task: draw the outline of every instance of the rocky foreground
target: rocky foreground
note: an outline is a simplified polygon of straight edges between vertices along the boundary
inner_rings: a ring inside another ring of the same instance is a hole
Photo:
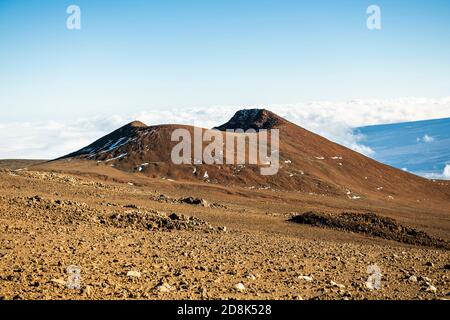
[[[250,229],[233,221],[244,219],[245,211],[226,201],[216,203],[202,199],[160,194],[152,188],[137,187],[131,183],[102,182],[97,180],[55,173],[1,170],[0,175],[0,299],[443,299],[450,298],[450,255],[448,250],[407,245],[393,242],[355,241],[316,239],[281,232],[269,232],[264,228]],[[375,289],[369,280],[368,268],[375,265],[381,270],[381,289]],[[80,271],[79,286],[68,287],[69,274],[66,269],[75,265]],[[285,217],[277,216],[266,220],[293,228]]]

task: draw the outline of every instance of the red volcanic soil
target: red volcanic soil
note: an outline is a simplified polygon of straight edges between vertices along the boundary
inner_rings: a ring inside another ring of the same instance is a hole
[[[192,155],[192,164],[174,165],[170,157],[172,149],[178,142],[171,142],[172,131],[180,128],[188,130],[193,137],[195,127],[183,125],[165,125],[147,126],[140,122],[132,122],[80,150],[44,165],[35,166],[36,169],[97,176],[115,181],[128,182],[149,186],[162,181],[180,188],[213,194],[217,191],[219,201],[222,193],[235,194],[238,202],[261,193],[279,208],[286,204],[286,212],[306,210],[336,212],[352,210],[358,212],[372,212],[394,218],[419,228],[429,230],[446,239],[450,239],[450,184],[444,181],[431,181],[380,163],[304,129],[266,110],[254,109],[238,111],[230,121],[218,127],[226,142],[226,135],[236,137],[244,133],[225,133],[226,129],[278,129],[280,138],[279,152],[280,156],[278,174],[270,176],[260,175],[260,165],[232,165],[196,163]],[[224,146],[223,154],[227,154]]]
[[[230,121],[216,128],[222,131],[229,129],[280,129],[280,168],[277,174],[272,176],[262,176],[257,165],[225,165],[219,164],[211,165],[201,164],[192,157],[191,165],[174,165],[170,158],[172,148],[179,142],[171,142],[171,133],[178,128],[184,128],[193,135],[194,127],[178,125],[167,125],[147,126],[140,122],[133,122],[96,141],[83,149],[58,159],[58,161],[67,161],[77,159],[94,161],[99,165],[112,166],[117,169],[155,178],[164,178],[180,181],[199,181],[220,185],[281,190],[342,196],[357,200],[368,197],[389,201],[393,199],[407,199],[415,202],[430,198],[446,201],[450,200],[450,190],[430,181],[377,162],[367,157],[306,130],[266,110],[254,109],[238,111]],[[224,146],[223,155],[227,154]],[[227,133],[223,132],[224,140]]]

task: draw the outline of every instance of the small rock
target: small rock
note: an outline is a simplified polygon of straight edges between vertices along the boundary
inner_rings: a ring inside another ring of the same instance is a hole
[[[172,220],[179,220],[180,219],[179,215],[175,214],[177,213],[173,213],[168,217]]]
[[[210,207],[210,205],[206,200],[202,199],[201,200],[201,204],[200,202],[201,206],[206,207]]]
[[[50,280],[50,281],[55,284],[60,285],[65,285],[66,283],[66,281],[62,279],[54,279],[56,278]]]
[[[336,287],[340,288],[341,289],[345,289],[345,285],[337,283],[333,281],[330,281],[330,285]]]
[[[417,282],[417,277],[413,275],[412,275],[407,279],[412,282]]]
[[[198,293],[203,297],[206,297],[207,295],[207,290],[205,288],[201,287],[198,289]]]
[[[82,292],[86,294],[89,298],[92,295],[93,291],[93,287],[89,285],[85,287]]]
[[[168,284],[168,283],[164,282],[162,283],[156,287],[156,290],[163,293],[167,293],[170,292],[172,287]]]
[[[256,276],[255,276],[252,274],[246,274],[245,276],[246,278],[254,281],[255,279],[256,281]]]
[[[434,267],[434,266],[433,262],[428,261],[428,262],[425,263],[425,265],[430,267]]]
[[[137,271],[128,271],[127,274],[128,277],[132,277],[139,278],[141,277],[141,273]]]
[[[298,279],[308,281],[306,282],[311,282],[313,281],[313,277],[309,276],[300,275],[299,277],[298,275]]]
[[[234,289],[239,292],[242,292],[246,290],[246,289],[243,283],[239,283],[235,285],[234,284]]]
[[[420,277],[420,281],[421,280],[428,284],[431,283],[431,279],[427,277],[422,277],[424,276]]]
[[[376,288],[373,282],[371,281],[366,281],[365,283],[365,287],[370,290],[375,290]]]
[[[427,289],[426,288],[426,292],[436,293],[437,292],[437,288],[432,285],[429,285]]]

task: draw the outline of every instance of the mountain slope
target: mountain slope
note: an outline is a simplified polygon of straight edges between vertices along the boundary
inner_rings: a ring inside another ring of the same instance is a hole
[[[238,111],[230,121],[218,127],[225,141],[225,130],[240,128],[245,130],[250,128],[258,130],[275,128],[280,130],[280,168],[278,174],[271,176],[261,176],[258,165],[209,165],[196,163],[192,156],[192,164],[180,165],[173,164],[170,157],[172,148],[177,142],[171,142],[171,134],[175,128],[185,128],[193,135],[194,127],[177,125],[146,126],[139,122],[134,122],[119,129],[78,151],[63,157],[59,160],[79,159],[97,161],[98,165],[112,166],[117,169],[150,177],[178,180],[199,181],[229,186],[239,186],[258,189],[286,190],[340,196],[356,200],[368,197],[389,200],[396,198],[402,198],[414,201],[427,196],[449,200],[449,193],[432,182],[380,163],[304,129],[266,110],[253,109]]]

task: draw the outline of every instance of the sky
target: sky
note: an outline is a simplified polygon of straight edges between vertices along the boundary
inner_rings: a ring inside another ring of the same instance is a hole
[[[205,126],[214,121],[223,122],[237,110],[246,107],[272,108],[308,127],[360,151],[356,137],[349,136],[349,126],[356,126],[450,116],[450,0],[423,1],[335,0],[302,1],[274,0],[130,0],[126,1],[80,0],[0,0],[0,135],[7,138],[0,140],[0,158],[51,158],[80,147],[128,120],[140,117],[150,123],[194,121]],[[66,28],[67,7],[74,4],[81,8],[81,30],[70,30]],[[381,30],[369,30],[366,25],[368,5],[378,5],[381,10]]]

